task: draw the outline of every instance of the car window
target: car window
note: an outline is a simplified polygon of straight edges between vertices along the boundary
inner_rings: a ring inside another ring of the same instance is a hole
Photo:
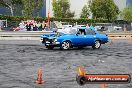
[[[96,34],[94,30],[88,29],[87,30],[87,35],[95,35]]]
[[[87,27],[85,26],[80,26],[83,27]]]
[[[79,35],[86,35],[85,29],[79,29],[77,33]]]

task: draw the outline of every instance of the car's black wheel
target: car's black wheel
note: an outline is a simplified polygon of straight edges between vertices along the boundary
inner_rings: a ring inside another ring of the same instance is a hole
[[[47,40],[47,38],[43,38],[42,41],[42,43],[45,43]]]
[[[55,47],[52,46],[46,46],[47,49],[51,50]]]
[[[61,49],[66,50],[70,49],[71,47],[71,42],[67,41],[64,41],[61,45]]]
[[[45,40],[43,38],[42,43],[45,43]]]
[[[101,45],[101,42],[97,40],[93,46],[91,47],[94,49],[99,49]]]

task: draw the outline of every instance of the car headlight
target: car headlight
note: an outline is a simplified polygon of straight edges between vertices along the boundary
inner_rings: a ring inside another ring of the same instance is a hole
[[[41,38],[40,41],[41,43],[43,40],[43,38]]]
[[[57,42],[57,39],[53,40],[56,42]]]

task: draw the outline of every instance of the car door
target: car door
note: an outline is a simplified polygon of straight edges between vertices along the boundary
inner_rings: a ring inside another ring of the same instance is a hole
[[[86,42],[86,35],[78,35],[78,37],[77,35],[78,45],[86,45],[85,40]]]
[[[86,45],[86,37],[87,39],[86,32],[86,28],[80,28],[79,31],[80,32],[77,39],[78,39],[79,45]]]
[[[96,36],[96,35],[95,31],[90,29],[86,29],[86,35],[84,35],[85,41],[86,46],[87,45],[91,45],[95,44]]]
[[[84,35],[76,34],[78,35],[74,35],[72,38],[72,41],[75,46],[82,45],[84,45],[85,41]]]

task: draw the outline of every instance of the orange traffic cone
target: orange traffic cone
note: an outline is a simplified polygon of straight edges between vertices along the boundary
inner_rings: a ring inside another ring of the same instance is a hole
[[[34,83],[41,84],[45,83],[45,81],[43,81],[42,76],[42,69],[40,67],[38,71],[38,76],[36,81],[34,81],[36,82]]]
[[[104,84],[102,84],[102,88],[106,88],[106,85]]]

